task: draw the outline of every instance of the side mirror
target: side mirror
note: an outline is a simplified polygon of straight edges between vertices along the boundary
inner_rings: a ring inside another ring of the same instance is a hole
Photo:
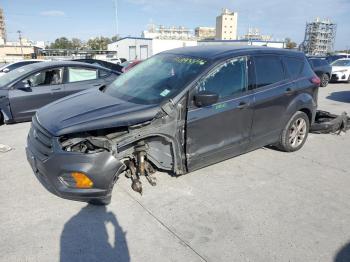
[[[31,91],[31,87],[30,82],[29,80],[24,80],[22,81],[17,83],[16,86],[17,89],[25,91]]]
[[[1,71],[4,73],[8,73],[10,71],[9,68],[5,68]]]
[[[194,101],[196,106],[199,107],[203,107],[211,105],[217,102],[219,97],[217,96],[219,95],[213,92],[207,91],[202,91],[200,92],[194,96]]]

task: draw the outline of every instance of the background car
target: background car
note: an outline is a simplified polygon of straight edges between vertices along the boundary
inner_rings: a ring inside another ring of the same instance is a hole
[[[41,107],[65,96],[90,88],[98,88],[114,81],[118,74],[108,69],[98,66],[84,63],[68,61],[57,61],[53,62],[38,63],[27,65],[12,71],[0,78],[0,121],[6,123],[26,121],[31,120],[32,115]]]
[[[121,64],[122,69],[120,70],[124,73],[126,72],[135,66],[143,61],[144,60],[132,60],[130,61],[125,61],[125,62]]]
[[[332,67],[326,59],[322,58],[310,57],[312,58],[308,58],[309,61],[314,71],[320,79],[321,81],[321,87],[326,87],[328,84],[330,80],[332,72]]]
[[[27,65],[44,61],[45,60],[38,60],[30,59],[32,60],[27,60],[15,62],[3,65],[4,66],[0,67],[0,76],[1,76],[13,70],[23,66]]]
[[[124,58],[113,58],[109,60],[109,62],[120,65],[121,64],[125,62],[126,61],[128,61]]]
[[[85,58],[87,59],[76,59],[72,60],[72,61],[88,63],[89,64],[98,65],[109,69],[115,72],[122,72],[122,66],[118,64],[113,63],[101,60],[93,59]]]
[[[336,82],[345,81],[350,83],[350,58],[343,58],[345,59],[340,59],[335,61],[331,64],[332,68],[332,74],[331,81]]]

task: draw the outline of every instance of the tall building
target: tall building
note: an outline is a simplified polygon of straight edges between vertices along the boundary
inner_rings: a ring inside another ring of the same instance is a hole
[[[311,22],[306,24],[305,35],[304,40],[301,46],[301,48],[306,54],[311,55],[325,55],[333,51],[336,34],[337,25],[328,19],[324,20],[320,20],[320,18],[316,18],[315,22]]]
[[[195,34],[196,38],[201,40],[208,39],[214,39],[216,35],[216,31],[214,27],[196,27],[195,30]]]
[[[5,41],[6,43],[6,32],[5,23],[5,19],[4,15],[3,10],[4,9],[0,8],[0,41],[4,43]]]
[[[221,15],[216,18],[216,39],[219,40],[237,40],[237,31],[238,15],[237,11],[236,13],[231,11],[226,8],[224,10],[223,8]]]

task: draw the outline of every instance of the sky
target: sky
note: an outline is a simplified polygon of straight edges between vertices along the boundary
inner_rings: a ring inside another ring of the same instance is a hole
[[[198,26],[215,26],[215,19],[225,7],[238,13],[238,34],[242,35],[246,33],[249,27],[259,28],[262,34],[272,35],[274,39],[282,40],[287,37],[298,43],[303,41],[306,21],[313,21],[316,17],[328,18],[337,23],[337,34],[335,46],[336,50],[350,49],[350,0],[117,0],[118,18],[118,33],[122,36],[140,36],[142,31],[147,29],[147,25],[151,23],[160,24],[167,26],[183,26],[193,29]],[[0,5],[4,10],[8,39],[17,40],[18,36],[16,32],[21,29],[23,36],[31,40],[44,41],[53,41],[57,38],[63,36],[70,38],[75,37],[84,40],[97,36],[106,36],[110,37],[116,34],[117,30],[115,15],[114,0],[0,0]]]

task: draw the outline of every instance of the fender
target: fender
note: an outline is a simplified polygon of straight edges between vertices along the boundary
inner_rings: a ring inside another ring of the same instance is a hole
[[[317,105],[313,98],[311,94],[305,93],[301,93],[296,96],[291,102],[288,106],[284,118],[284,124],[285,126],[295,112],[300,110],[305,112],[306,114],[307,112],[310,119],[310,124],[312,124],[313,123],[315,118]]]

